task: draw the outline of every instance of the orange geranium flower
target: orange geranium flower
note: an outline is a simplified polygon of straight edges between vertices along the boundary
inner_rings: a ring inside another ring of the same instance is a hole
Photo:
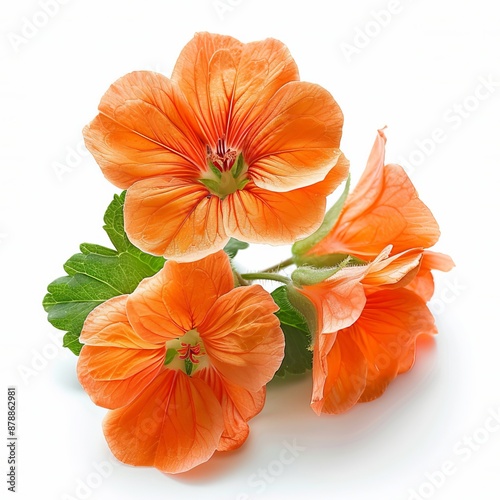
[[[308,250],[307,255],[349,254],[366,261],[373,260],[387,245],[392,245],[394,254],[413,248],[429,248],[438,241],[440,234],[438,225],[430,210],[420,199],[416,190],[402,166],[392,164],[384,165],[386,137],[382,130],[379,130],[365,170],[354,190],[348,197],[338,219],[328,234]]]
[[[182,51],[170,78],[151,72],[135,72],[122,77],[106,92],[99,106],[99,114],[84,131],[85,141],[108,180],[117,186],[128,190],[124,209],[126,230],[131,242],[147,252],[179,260],[192,261],[221,249],[231,236],[249,242],[280,244],[291,243],[312,233],[322,222],[327,197],[347,176],[348,163],[339,149],[343,120],[341,110],[331,95],[319,85],[300,81],[296,65],[287,48],[275,39],[245,44],[228,36],[200,33]]]
[[[260,285],[234,288],[233,275],[228,258],[222,251],[193,263],[168,262],[158,274],[142,281],[132,294],[116,297],[104,303],[91,312],[84,325],[80,341],[84,343],[78,363],[78,374],[81,384],[96,404],[111,409],[104,422],[104,433],[111,450],[118,459],[128,464],[153,466],[167,473],[183,472],[208,460],[216,450],[225,451],[236,448],[244,442],[248,434],[248,420],[260,412],[264,403],[266,383],[271,379],[281,363],[284,352],[284,337],[274,312],[278,309],[271,297]]]
[[[418,271],[422,257],[422,249],[411,250],[389,257],[390,246],[370,264],[343,268],[329,278],[317,284],[302,287],[297,290],[312,302],[317,312],[317,328],[314,345],[313,364],[313,391],[311,405],[315,413],[342,413],[358,402],[369,401],[379,397],[394,378],[412,367],[415,357],[415,345],[418,334],[436,334],[434,319],[424,300],[406,286],[412,281]]]

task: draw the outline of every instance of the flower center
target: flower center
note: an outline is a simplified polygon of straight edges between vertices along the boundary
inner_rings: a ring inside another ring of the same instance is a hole
[[[224,138],[218,140],[215,151],[207,144],[207,169],[199,180],[212,194],[217,196],[222,199],[238,190],[243,189],[249,181],[247,177],[248,166],[245,164],[242,153],[227,147]]]
[[[208,366],[208,361],[203,343],[197,330],[190,330],[180,338],[168,341],[166,345],[167,350],[164,363],[172,369],[177,369],[183,371],[190,376],[196,369]]]

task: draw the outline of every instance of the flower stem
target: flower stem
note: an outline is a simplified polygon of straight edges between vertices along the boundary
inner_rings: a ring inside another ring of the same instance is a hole
[[[290,265],[294,264],[294,260],[293,257],[291,257],[287,259],[260,272],[265,273],[272,273],[280,271],[280,270],[290,266]]]
[[[277,274],[270,273],[266,272],[260,272],[258,273],[247,273],[241,274],[241,277],[246,280],[256,280],[260,279],[277,281],[283,283],[288,284],[292,281],[288,277]]]

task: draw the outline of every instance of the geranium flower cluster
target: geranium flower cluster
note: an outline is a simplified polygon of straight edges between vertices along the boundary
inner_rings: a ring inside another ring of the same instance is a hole
[[[263,409],[266,387],[284,360],[285,338],[277,314],[280,306],[256,280],[269,279],[285,284],[290,303],[307,322],[313,355],[311,408],[318,414],[345,412],[355,404],[380,397],[395,376],[411,369],[418,335],[437,333],[434,319],[426,304],[435,290],[431,270],[449,271],[454,264],[448,256],[428,250],[439,240],[439,227],[401,166],[384,163],[385,134],[379,130],[365,171],[352,193],[348,193],[349,163],[340,149],[343,115],[332,95],[319,85],[300,81],[298,69],[286,46],[274,39],[244,44],[229,36],[200,33],[183,48],[170,78],[148,71],[130,73],[113,84],[101,100],[97,117],[83,130],[86,143],[107,180],[125,191],[124,228],[128,240],[143,252],[167,259],[159,272],[142,280],[133,291],[107,299],[87,315],[79,338],[83,346],[78,361],[78,379],[95,404],[110,409],[104,423],[104,433],[112,453],[126,464],[153,466],[166,473],[184,472],[208,460],[217,451],[228,451],[243,445],[249,433],[248,421]],[[256,273],[238,273],[223,248],[232,237],[242,242],[292,246],[292,255],[274,269]],[[325,214],[327,197],[345,180],[348,184],[338,202]],[[294,265],[294,272],[286,274],[281,269]]]

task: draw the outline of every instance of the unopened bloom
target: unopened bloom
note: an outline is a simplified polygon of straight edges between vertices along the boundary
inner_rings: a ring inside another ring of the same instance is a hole
[[[86,143],[108,180],[117,186],[128,190],[124,210],[126,232],[132,243],[147,252],[178,260],[191,261],[221,249],[231,236],[249,242],[280,244],[292,243],[316,230],[323,218],[327,197],[347,176],[348,163],[339,149],[343,120],[342,112],[332,96],[320,86],[300,81],[296,65],[287,48],[275,39],[244,44],[229,36],[200,33],[184,47],[176,64],[171,78],[152,72],[136,72],[126,75],[111,86],[100,102],[98,115],[84,131]]]
[[[273,376],[282,361],[284,350],[284,337],[274,312],[278,309],[271,297],[260,285],[234,288],[232,269],[224,252],[219,252],[196,262],[183,264],[169,261],[159,273],[142,281],[132,294],[119,296],[105,302],[90,313],[85,323],[80,340],[84,343],[78,363],[78,374],[81,384],[96,404],[110,409],[104,423],[104,433],[111,450],[118,459],[128,464],[153,466],[164,472],[175,473],[186,471],[208,460],[216,450],[225,451],[236,448],[244,442],[248,434],[248,420],[262,410],[265,396],[265,385]]]

